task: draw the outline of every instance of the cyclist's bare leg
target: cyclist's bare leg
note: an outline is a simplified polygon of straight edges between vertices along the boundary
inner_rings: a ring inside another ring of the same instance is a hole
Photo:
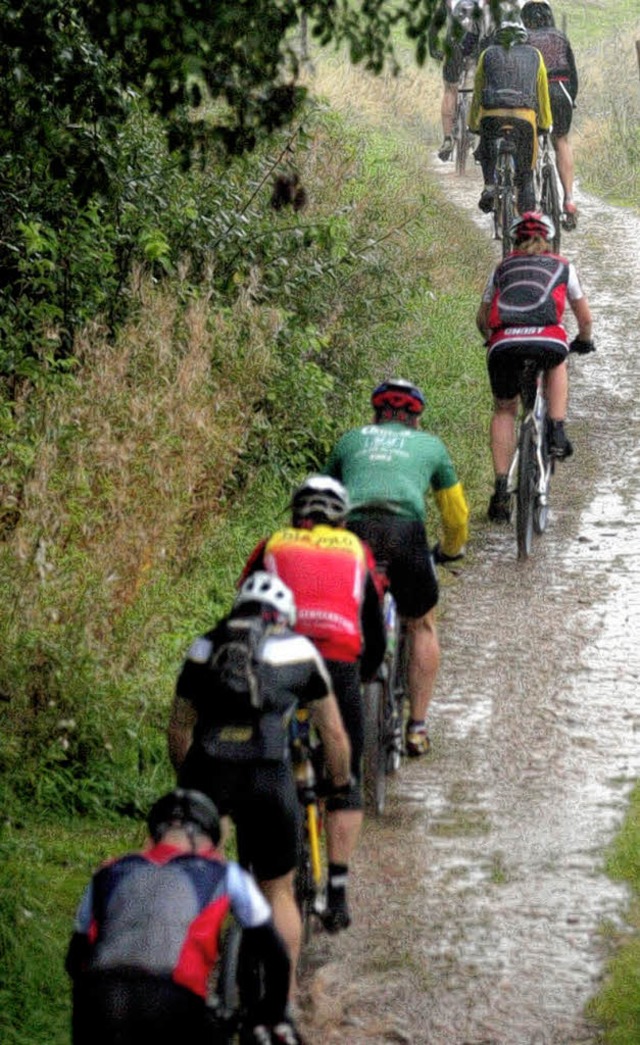
[[[356,848],[363,820],[363,810],[336,810],[328,813],[326,824],[327,848],[327,856],[330,863],[349,865],[352,856]]]
[[[568,399],[568,364],[564,362],[547,372],[546,381],[546,392],[548,415],[551,420],[564,421],[567,413]]]
[[[495,475],[500,476],[507,475],[515,450],[516,440],[515,424],[518,406],[518,396],[511,399],[494,399],[494,412],[491,420],[490,431],[490,438],[492,457]]]
[[[445,81],[443,87],[443,92],[441,104],[441,116],[443,132],[444,137],[450,137],[453,133],[453,128],[457,102],[458,91],[458,87],[457,83],[450,83]]]
[[[573,202],[574,165],[572,149],[567,135],[560,136],[552,135],[552,141],[556,155],[556,164],[560,181],[563,187],[564,199],[565,204]]]
[[[440,661],[440,647],[436,628],[435,607],[420,618],[407,620],[407,633],[409,641],[409,658],[408,681],[411,719],[417,722],[424,721],[432,697]]]
[[[297,987],[297,978],[296,974],[300,951],[302,930],[300,912],[296,901],[294,889],[294,880],[295,870],[275,879],[259,881],[259,885],[272,908],[275,926],[281,935],[288,950],[291,963],[290,986],[289,992],[290,1000],[294,998]]]

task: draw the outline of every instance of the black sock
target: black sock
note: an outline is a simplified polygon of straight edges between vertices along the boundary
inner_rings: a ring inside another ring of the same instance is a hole
[[[345,895],[349,870],[348,865],[330,862],[328,868],[328,894],[335,896],[341,893]]]

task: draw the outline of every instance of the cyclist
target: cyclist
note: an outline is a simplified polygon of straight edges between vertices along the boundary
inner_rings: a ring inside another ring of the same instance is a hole
[[[546,371],[546,393],[548,404],[550,454],[560,461],[571,456],[573,449],[564,429],[568,398],[568,380],[567,357],[569,350],[588,352],[593,350],[591,313],[573,264],[552,252],[551,244],[555,231],[551,218],[531,211],[516,219],[511,226],[515,248],[497,267],[487,281],[476,319],[477,325],[488,346],[488,370],[494,405],[490,434],[496,485],[488,509],[489,520],[508,523],[510,516],[510,499],[507,490],[507,474],[515,448],[515,421],[518,403],[518,378],[522,359],[533,357],[542,363]],[[562,320],[567,300],[578,323],[578,334],[569,347]]]
[[[442,518],[444,537],[434,548],[435,561],[449,561],[463,557],[468,531],[468,509],[464,493],[444,444],[437,436],[417,430],[425,402],[422,392],[408,380],[392,378],[381,383],[372,393],[373,423],[352,430],[343,435],[331,453],[326,471],[343,482],[348,489],[352,507],[347,525],[370,545],[377,560],[386,564],[391,589],[401,616],[407,620],[410,656],[409,671],[410,716],[406,729],[406,748],[410,757],[427,754],[430,744],[425,720],[439,665],[440,653],[435,616],[439,590],[425,531],[425,495],[431,487]]]
[[[226,861],[215,848],[220,840],[219,816],[214,804],[201,792],[177,789],[156,800],[148,815],[149,842],[146,848],[105,863],[93,876],[81,899],[65,965],[74,983],[72,1029],[73,1045],[133,1045],[145,1041],[168,1045],[184,1039],[195,1045],[213,1045],[218,1039],[206,1001],[209,976],[219,953],[219,939],[229,910],[244,928],[245,947],[259,960],[265,975],[264,999],[253,1016],[250,1041],[301,1042],[286,1013],[290,960],[280,935],[275,931],[269,905],[251,877],[235,863]]]
[[[464,68],[465,60],[470,60],[474,63],[478,56],[480,39],[488,32],[490,24],[490,14],[487,0],[439,0],[429,28],[428,44],[431,57],[442,63],[443,92],[441,104],[441,118],[444,138],[437,157],[444,162],[450,160],[453,152],[453,129],[458,96],[458,87]],[[446,25],[443,48],[439,42],[439,34]]]
[[[323,922],[330,932],[346,928],[351,924],[347,896],[349,863],[357,845],[363,818],[363,800],[361,782],[364,739],[364,710],[362,701],[361,678],[370,678],[384,658],[385,630],[379,596],[374,580],[375,562],[370,550],[344,526],[350,505],[347,492],[339,481],[327,476],[313,475],[306,478],[293,493],[291,504],[291,526],[279,530],[258,545],[248,560],[243,577],[262,567],[280,577],[292,590],[297,608],[296,629],[314,642],[327,665],[351,745],[352,788],[345,795],[328,801],[326,826],[328,865],[327,907]]]
[[[551,139],[556,155],[558,174],[564,191],[564,228],[571,229],[575,228],[577,209],[573,197],[574,166],[569,134],[578,91],[578,79],[574,55],[567,36],[556,27],[550,4],[545,0],[527,0],[522,9],[522,20],[528,32],[528,42],[542,53],[547,71],[553,123]]]
[[[511,127],[516,146],[515,159],[515,180],[517,191],[517,206],[520,214],[535,208],[534,171],[536,161],[538,132],[547,133],[551,126],[551,111],[546,68],[541,53],[527,43],[527,34],[516,6],[503,7],[494,40],[479,56],[469,117],[469,129],[480,134],[480,144],[476,153],[482,165],[484,186],[478,205],[483,212],[490,213],[493,208],[495,192],[495,171],[498,143],[506,125]]]
[[[199,788],[214,800],[222,815],[229,815],[235,824],[241,862],[251,867],[273,910],[275,924],[286,942],[292,962],[292,994],[301,940],[301,922],[293,888],[300,832],[300,810],[291,763],[289,725],[298,705],[307,705],[323,744],[325,759],[336,799],[350,789],[350,747],[326,667],[315,645],[292,630],[296,614],[292,592],[276,577],[260,570],[248,578],[238,592],[230,614],[192,644],[179,675],[169,725],[169,753],[181,786]],[[252,650],[251,661],[244,664],[237,648],[244,635]]]

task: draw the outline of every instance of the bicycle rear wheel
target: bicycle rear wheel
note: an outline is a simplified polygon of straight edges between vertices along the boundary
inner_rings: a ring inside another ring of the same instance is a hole
[[[534,522],[536,491],[536,475],[537,467],[532,423],[530,419],[524,421],[521,427],[519,439],[519,473],[518,477],[516,527],[518,558],[525,559],[531,554],[534,530]]]
[[[385,811],[386,798],[387,750],[386,736],[384,688],[382,681],[376,679],[363,686],[364,718],[364,743],[363,776],[364,807],[366,812],[379,816]]]
[[[555,233],[552,243],[553,250],[556,254],[560,251],[561,235],[561,223],[562,215],[557,180],[555,170],[551,163],[547,163],[543,168],[540,202],[542,212],[552,219],[555,229]]]
[[[500,221],[502,240],[502,256],[505,257],[512,249],[512,239],[510,231],[515,215],[515,208],[513,182],[509,177],[503,187],[500,202]]]

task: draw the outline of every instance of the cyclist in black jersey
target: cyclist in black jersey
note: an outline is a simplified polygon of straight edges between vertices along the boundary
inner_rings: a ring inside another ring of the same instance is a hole
[[[522,19],[528,33],[528,42],[540,51],[544,59],[547,72],[553,123],[551,138],[555,151],[557,168],[564,195],[564,227],[569,230],[575,227],[577,209],[573,196],[574,169],[573,154],[569,136],[579,85],[574,54],[566,34],[556,27],[552,10],[548,0],[527,0],[522,9]]]
[[[351,788],[350,747],[327,669],[316,648],[307,638],[292,631],[296,611],[292,593],[279,578],[259,570],[244,581],[228,617],[192,644],[178,678],[169,726],[169,752],[180,786],[199,789],[211,797],[223,816],[230,816],[235,823],[239,852],[252,869],[272,907],[276,926],[287,943],[292,962],[292,991],[301,938],[301,922],[294,891],[294,877],[299,842],[300,810],[291,763],[289,725],[298,705],[307,706],[322,741],[325,760],[336,797]],[[252,664],[251,703],[255,711],[246,716],[238,691],[239,684],[230,677],[230,661],[216,656],[227,641],[230,624],[234,631],[263,629]],[[229,695],[239,703],[236,716],[226,710]]]

